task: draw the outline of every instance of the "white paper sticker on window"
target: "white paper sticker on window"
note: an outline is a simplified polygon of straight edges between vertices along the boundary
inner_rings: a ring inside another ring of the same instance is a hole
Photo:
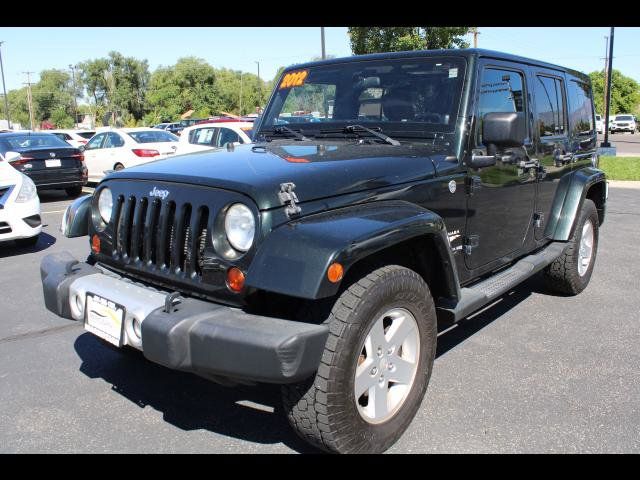
[[[458,73],[458,68],[450,68],[449,71],[449,78],[456,78]]]

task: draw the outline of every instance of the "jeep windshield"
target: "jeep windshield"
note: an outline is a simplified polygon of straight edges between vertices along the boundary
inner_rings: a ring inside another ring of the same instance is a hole
[[[454,57],[415,58],[367,60],[313,66],[285,71],[275,88],[275,93],[264,115],[259,134],[262,138],[272,139],[278,136],[293,138],[291,133],[279,127],[285,126],[307,137],[327,137],[351,135],[376,137],[367,133],[365,129],[351,127],[359,125],[395,138],[433,139],[437,135],[454,133],[459,109],[466,65],[465,59]]]

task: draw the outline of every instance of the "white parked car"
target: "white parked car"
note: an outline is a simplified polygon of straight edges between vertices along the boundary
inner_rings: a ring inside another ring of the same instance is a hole
[[[42,229],[40,213],[40,204],[35,184],[29,177],[21,173],[0,155],[0,243],[13,240],[20,246],[30,246],[36,244]]]
[[[604,123],[603,119],[601,115],[596,114],[595,116],[596,120],[596,129],[598,134],[603,134],[604,132]]]
[[[88,171],[88,182],[98,182],[104,177],[106,172],[125,168],[164,158],[176,152],[179,137],[167,131],[144,127],[128,128],[99,130],[84,147],[84,158]]]
[[[182,131],[176,153],[183,154],[200,151],[208,149],[225,147],[227,143],[232,143],[236,145],[248,143],[252,143],[251,134],[252,136],[253,122],[220,122],[212,121],[214,122],[197,124],[186,128]]]
[[[616,116],[613,122],[610,127],[611,133],[622,132],[629,132],[634,134],[637,128],[634,116],[630,114],[621,114]]]
[[[97,133],[93,130],[71,130],[55,129],[53,130],[46,130],[42,133],[51,133],[57,136],[71,145],[76,148],[83,146]]]

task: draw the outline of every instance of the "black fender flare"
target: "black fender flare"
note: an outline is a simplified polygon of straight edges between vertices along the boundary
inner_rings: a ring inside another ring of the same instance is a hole
[[[425,235],[432,235],[444,268],[447,285],[456,293],[452,296],[459,297],[459,287],[457,274],[443,219],[435,213],[412,203],[401,201],[383,201],[354,205],[293,220],[274,229],[261,244],[246,274],[246,286],[300,298],[315,299],[333,296],[338,292],[340,282],[332,283],[327,279],[327,269],[334,261],[342,264],[346,275],[350,267],[360,260],[401,242]]]
[[[558,186],[556,192],[552,206],[549,220],[545,228],[545,236],[550,239],[560,241],[567,241],[571,236],[575,227],[575,222],[588,191],[595,184],[606,181],[605,172],[594,167],[586,167],[575,171],[561,178]],[[604,205],[606,198],[602,199]],[[605,187],[601,191],[606,192]]]

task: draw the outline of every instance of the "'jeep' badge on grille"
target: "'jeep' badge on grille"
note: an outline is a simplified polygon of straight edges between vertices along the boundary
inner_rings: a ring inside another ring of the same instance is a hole
[[[162,199],[163,200],[168,196],[170,192],[167,190],[159,190],[154,186],[153,190],[150,191],[149,194],[152,197],[157,197]]]

